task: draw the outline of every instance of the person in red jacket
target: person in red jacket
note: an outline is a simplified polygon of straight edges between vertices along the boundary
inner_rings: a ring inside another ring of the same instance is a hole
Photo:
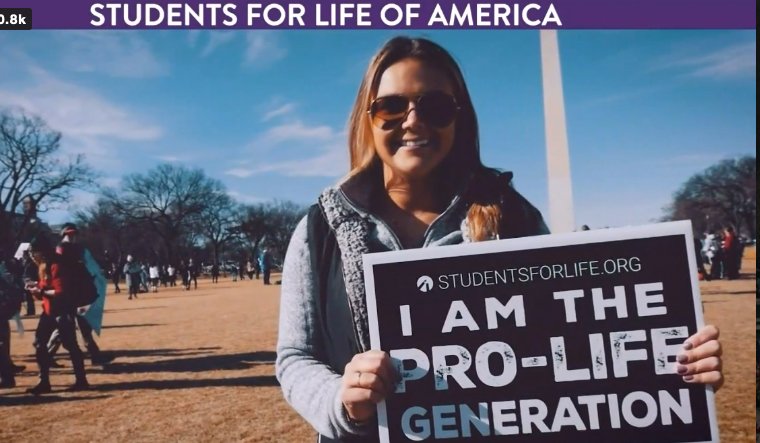
[[[47,344],[54,330],[58,328],[64,348],[68,350],[73,366],[75,377],[75,383],[68,390],[77,391],[89,389],[89,385],[86,377],[83,356],[76,340],[74,319],[75,309],[66,292],[67,282],[51,243],[43,237],[37,237],[31,241],[30,248],[31,255],[38,268],[38,282],[27,282],[27,289],[38,299],[42,300],[43,312],[40,317],[35,333],[34,347],[36,360],[39,367],[39,383],[26,391],[31,394],[36,395],[52,392],[49,379],[50,357],[47,348]]]
[[[734,279],[738,278],[738,274],[741,257],[737,253],[738,249],[738,240],[732,226],[726,226],[724,230],[722,249],[723,249],[724,277],[728,279]]]

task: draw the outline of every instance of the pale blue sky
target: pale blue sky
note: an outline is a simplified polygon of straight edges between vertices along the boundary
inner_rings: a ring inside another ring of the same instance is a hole
[[[347,173],[346,120],[368,60],[385,40],[396,33],[373,31],[173,31],[44,31],[0,33],[0,106],[20,106],[41,116],[63,135],[63,151],[85,153],[89,162],[103,174],[103,183],[115,185],[125,173],[144,171],[166,160],[204,169],[208,175],[224,182],[232,196],[242,202],[261,202],[277,198],[310,204],[321,190]],[[576,223],[599,227],[647,223],[660,217],[673,192],[691,175],[724,158],[756,153],[756,31],[566,31],[558,32],[564,82]],[[461,64],[480,120],[482,156],[487,165],[514,171],[516,187],[548,216],[539,44],[538,31],[446,31],[415,33],[442,43]],[[67,219],[67,211],[51,211],[43,216],[53,223]],[[84,206],[93,198],[79,194],[74,205]]]

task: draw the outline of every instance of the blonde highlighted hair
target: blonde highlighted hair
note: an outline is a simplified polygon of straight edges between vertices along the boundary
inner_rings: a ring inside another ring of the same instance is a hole
[[[406,58],[417,59],[441,71],[450,79],[455,97],[460,108],[456,121],[453,149],[437,169],[436,174],[442,185],[461,183],[462,179],[472,176],[472,181],[465,196],[470,204],[467,216],[470,237],[474,242],[498,237],[502,220],[500,204],[488,196],[499,193],[497,189],[487,189],[496,182],[487,178],[495,176],[494,171],[484,166],[480,160],[477,118],[461,71],[455,60],[444,48],[429,40],[421,38],[395,37],[387,42],[371,60],[361,84],[349,120],[349,134],[350,170],[348,178],[371,168],[379,167],[380,161],[373,142],[371,121],[367,111],[375,98],[383,72],[392,65]],[[450,186],[443,186],[447,193],[453,192]]]

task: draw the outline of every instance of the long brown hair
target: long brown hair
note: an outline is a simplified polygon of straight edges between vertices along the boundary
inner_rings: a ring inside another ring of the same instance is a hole
[[[34,238],[30,242],[30,248],[28,252],[33,259],[35,254],[39,253],[39,260],[35,258],[35,263],[38,268],[38,273],[39,281],[45,281],[49,283],[52,262],[54,261],[55,252],[51,243],[43,234]]]
[[[494,172],[482,164],[480,157],[477,119],[471,99],[459,66],[450,54],[438,44],[423,38],[395,37],[387,42],[371,60],[361,84],[349,120],[349,146],[351,169],[348,175],[350,177],[379,165],[380,161],[374,146],[371,123],[367,110],[376,96],[381,76],[385,70],[395,63],[407,58],[417,59],[441,71],[451,80],[455,98],[460,108],[456,121],[454,142],[452,151],[437,168],[436,175],[443,183],[455,184],[472,175],[474,179],[465,196],[471,205],[466,216],[471,238],[474,242],[496,237],[501,221],[501,210],[498,202],[488,200],[488,184],[492,181],[478,178],[494,176]]]

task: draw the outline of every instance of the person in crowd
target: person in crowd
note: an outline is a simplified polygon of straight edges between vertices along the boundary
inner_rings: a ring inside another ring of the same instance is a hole
[[[18,313],[25,294],[22,281],[18,278],[18,274],[15,270],[15,264],[0,246],[0,389],[16,387],[15,376],[17,372],[21,372],[26,367],[14,365],[11,356],[11,332],[9,324],[9,320]]]
[[[246,272],[249,280],[253,280],[255,272],[253,262],[250,258],[246,261],[245,266]]]
[[[732,280],[738,278],[738,274],[740,262],[740,258],[737,253],[739,249],[738,240],[732,226],[726,226],[723,231],[723,240],[722,247],[724,268],[723,272],[725,278]]]
[[[710,265],[713,254],[711,247],[713,243],[714,236],[710,231],[703,233],[701,240],[701,253],[703,260],[706,265]]]
[[[37,279],[38,268],[30,254],[29,250],[25,250],[22,256],[21,265],[21,273],[24,281],[36,281]],[[25,302],[25,308],[26,316],[36,316],[36,311],[35,300],[30,291],[26,291]],[[39,234],[43,236],[46,234]]]
[[[159,265],[159,277],[160,283],[162,287],[167,288],[169,284],[168,279],[168,273],[167,266],[165,265]]]
[[[712,252],[710,272],[711,279],[722,279],[725,275],[725,254],[722,246],[723,238],[718,229],[713,234],[710,250]]]
[[[129,294],[129,301],[133,298],[137,299],[140,286],[142,270],[140,266],[136,261],[132,255],[127,255],[127,260],[124,267],[124,273],[126,277]]]
[[[343,181],[323,192],[293,233],[284,263],[276,367],[276,374],[286,399],[320,434],[320,441],[377,441],[376,404],[390,395],[398,376],[387,352],[370,349],[361,257],[363,253],[446,245],[502,238],[531,236],[549,232],[539,212],[511,186],[511,173],[501,173],[486,167],[480,161],[476,115],[460,69],[446,50],[429,40],[398,37],[387,42],[371,62],[360,87],[348,125],[351,170]],[[715,327],[706,327],[686,341],[693,347],[678,359],[685,382],[710,383],[717,387],[722,383]]]
[[[746,237],[736,236],[736,245],[734,253],[735,255],[735,274],[736,278],[739,278],[741,269],[744,252],[747,242]]]
[[[56,249],[59,263],[70,263],[81,261],[94,280],[94,284],[98,291],[98,298],[105,297],[106,281],[101,269],[89,250],[78,242],[79,234],[76,225],[67,222],[61,229],[61,241]],[[75,323],[81,334],[91,361],[93,365],[104,365],[112,361],[112,356],[103,353],[94,338],[93,327],[88,319],[87,315],[93,315],[93,319],[96,323],[99,333],[103,312],[104,300],[97,300],[90,305],[76,309]],[[56,353],[62,343],[60,331],[56,329],[51,335],[47,345],[49,355],[52,364]]]
[[[187,282],[186,289],[190,291],[191,283],[194,285],[194,289],[198,289],[198,284],[197,280],[198,274],[198,268],[194,262],[192,258],[189,258],[187,266]]]
[[[214,262],[212,266],[211,267],[211,271],[212,283],[218,283],[219,275],[219,266],[217,262]]]
[[[171,287],[175,287],[176,285],[176,268],[171,264],[169,264],[167,268],[167,276],[170,288]]]
[[[26,391],[32,394],[39,395],[52,392],[49,378],[50,364],[50,358],[47,345],[54,330],[58,329],[63,346],[67,349],[72,363],[76,382],[68,389],[72,391],[88,390],[89,386],[86,375],[83,357],[76,340],[75,325],[75,313],[76,309],[71,300],[71,296],[67,291],[66,282],[67,278],[60,263],[60,259],[49,242],[44,236],[32,240],[30,246],[33,259],[37,263],[39,272],[37,281],[29,284],[27,289],[36,297],[42,300],[43,311],[40,317],[35,333],[34,347],[36,361],[39,367],[39,383]]]
[[[182,285],[185,290],[189,290],[189,289],[188,267],[184,260],[181,260],[177,270],[182,280]]]
[[[119,284],[121,279],[121,272],[118,265],[115,262],[111,264],[110,274],[111,280],[114,286],[114,293],[120,293],[121,291]]]
[[[140,263],[140,291],[147,293],[149,292],[149,282],[150,278],[149,275],[148,266],[144,263]]]
[[[22,243],[29,243],[32,239],[44,236],[51,237],[51,231],[48,225],[43,222],[37,215],[37,201],[31,196],[27,196],[23,199],[22,204],[25,220],[22,226],[20,238]],[[36,280],[37,272],[37,267],[27,252],[24,252],[23,263],[23,280]],[[35,299],[27,290],[25,301],[25,309],[27,317],[36,315]]]
[[[160,273],[158,264],[154,262],[149,265],[149,274],[151,290],[154,294],[158,292]]]
[[[263,248],[259,261],[261,270],[263,277],[263,285],[271,285],[270,279],[272,268],[272,258],[271,254],[267,248]]]
[[[702,244],[698,236],[694,236],[694,242],[695,254],[697,270],[701,278],[708,281],[712,279],[709,274],[705,269],[703,256],[701,250]]]

